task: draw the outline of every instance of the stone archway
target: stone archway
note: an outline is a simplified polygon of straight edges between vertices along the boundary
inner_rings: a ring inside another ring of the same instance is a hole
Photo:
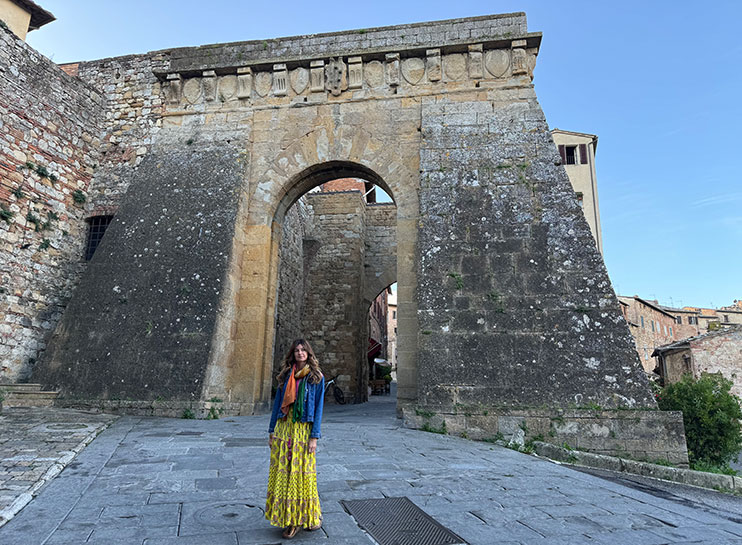
[[[414,254],[416,234],[415,226],[418,209],[416,192],[406,189],[417,185],[417,166],[414,155],[406,158],[386,147],[387,153],[381,152],[385,147],[363,130],[351,131],[346,128],[337,133],[329,133],[323,125],[313,131],[305,132],[288,146],[252,178],[264,181],[251,186],[250,206],[244,218],[244,246],[238,249],[242,256],[240,283],[236,298],[234,343],[230,346],[231,352],[226,354],[227,386],[231,398],[252,397],[256,403],[264,404],[270,399],[273,357],[273,332],[279,264],[278,252],[284,215],[299,197],[321,183],[340,177],[352,177],[365,179],[381,187],[391,195],[395,202],[397,213],[398,244],[410,254]],[[411,258],[397,265],[400,289],[409,294],[414,292],[416,276]],[[400,390],[414,397],[415,381],[414,360],[400,361]],[[414,300],[400,298],[400,315],[407,314],[414,328],[415,315]],[[323,146],[336,141],[331,159],[320,164],[310,164],[321,154]],[[364,293],[362,288],[358,293],[354,323],[361,323],[360,303]],[[365,347],[357,345],[354,360],[361,361]],[[300,124],[290,118],[284,121],[289,130]],[[256,193],[268,197],[256,202]],[[349,147],[342,139],[349,137],[352,143]],[[278,130],[275,124],[271,132]]]
[[[467,430],[470,436],[514,428],[517,420],[548,434],[550,413],[573,406],[634,409],[656,408],[604,265],[562,165],[531,82],[542,35],[527,31],[525,14],[517,13],[352,32],[171,50],[79,67],[99,84],[112,69],[148,72],[121,85],[141,85],[114,96],[158,96],[159,109],[139,125],[153,128],[137,142],[153,141],[139,165],[127,174],[132,180],[117,216],[35,373],[38,381],[63,387],[62,399],[73,406],[110,398],[152,401],[160,398],[202,409],[214,399],[224,399],[231,414],[268,409],[278,262],[283,215],[296,198],[330,176],[359,176],[385,188],[397,205],[398,356],[399,404],[408,425]],[[654,417],[657,411],[644,411],[668,446],[674,441],[677,418]],[[633,439],[639,432],[608,410],[599,417],[619,438]],[[577,414],[569,417],[589,435],[591,427]],[[437,421],[420,421],[433,413]]]

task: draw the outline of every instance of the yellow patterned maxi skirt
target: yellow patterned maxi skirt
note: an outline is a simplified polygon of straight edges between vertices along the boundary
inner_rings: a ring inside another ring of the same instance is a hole
[[[307,451],[312,423],[294,422],[289,418],[279,420],[276,425],[272,444],[265,515],[272,525],[281,527],[298,526],[309,528],[320,524],[321,512],[317,487],[315,454]]]

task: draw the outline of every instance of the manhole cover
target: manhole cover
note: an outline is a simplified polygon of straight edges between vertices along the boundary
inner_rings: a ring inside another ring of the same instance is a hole
[[[199,524],[209,526],[222,528],[226,527],[235,528],[237,527],[242,528],[261,522],[264,516],[262,509],[256,507],[256,506],[244,503],[228,503],[208,506],[196,512],[194,518]]]
[[[355,518],[359,525],[365,530],[381,545],[444,545],[467,544],[464,540],[443,526],[415,505],[412,501],[405,497],[393,498],[374,499],[364,500],[345,500],[341,502],[347,511]]]
[[[63,423],[48,423],[37,426],[31,431],[44,432],[73,431],[93,429],[96,426],[82,423]]]

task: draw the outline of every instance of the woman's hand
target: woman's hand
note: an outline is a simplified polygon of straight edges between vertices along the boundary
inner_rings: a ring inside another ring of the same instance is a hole
[[[269,448],[273,447],[272,446],[273,440],[273,434],[269,434],[269,438],[268,443]]]
[[[318,442],[317,438],[311,438],[309,439],[308,448],[308,452],[311,453],[316,453],[317,447],[317,442]]]

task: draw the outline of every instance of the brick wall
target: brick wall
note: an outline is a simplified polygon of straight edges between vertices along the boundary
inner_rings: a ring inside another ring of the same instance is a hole
[[[621,297],[622,302],[629,304],[626,313],[632,335],[634,338],[638,355],[646,372],[651,373],[655,368],[657,361],[651,356],[655,348],[682,338],[678,336],[677,324],[674,316],[670,316],[634,297]]]
[[[101,160],[98,153],[104,99],[94,88],[70,76],[8,31],[0,27],[0,203],[5,214],[14,214],[0,225],[0,383],[26,380],[58,321],[84,268],[83,247],[86,235],[85,205],[75,200],[73,195],[88,196],[96,164]]]

